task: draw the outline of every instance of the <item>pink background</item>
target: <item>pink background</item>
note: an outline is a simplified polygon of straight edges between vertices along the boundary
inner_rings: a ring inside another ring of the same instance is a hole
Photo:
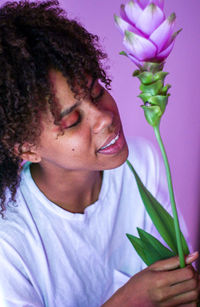
[[[164,70],[171,72],[166,81],[172,85],[170,91],[171,95],[165,115],[161,123],[161,131],[167,151],[172,173],[177,201],[182,212],[189,230],[194,248],[199,250],[198,241],[199,234],[198,223],[200,216],[200,193],[199,189],[200,173],[200,117],[198,96],[200,88],[200,81],[198,77],[200,48],[200,0],[165,0],[165,11],[167,16],[175,10],[177,16],[176,29],[184,28],[177,38],[173,52],[169,57]],[[122,43],[122,37],[120,33],[114,25],[113,16],[114,13],[119,14],[119,8],[121,3],[125,3],[128,1],[114,0],[60,0],[60,2],[67,11],[70,17],[75,17],[91,32],[100,36],[102,46],[109,56],[110,74],[113,80],[112,89],[112,93],[118,104],[126,136],[131,137],[140,135],[151,140],[156,145],[153,129],[146,122],[143,114],[143,110],[139,107],[141,103],[140,99],[136,97],[139,93],[138,87],[139,83],[137,79],[131,76],[136,67],[126,57],[118,55],[120,51],[124,50]]]
[[[184,28],[177,38],[173,52],[169,57],[165,69],[171,73],[166,79],[168,83],[172,84],[170,91],[171,95],[165,115],[161,123],[161,131],[167,150],[172,172],[177,201],[182,212],[189,230],[194,248],[199,250],[198,241],[199,233],[198,222],[200,215],[200,193],[199,188],[200,174],[200,135],[199,104],[198,97],[200,86],[200,82],[198,77],[200,46],[200,0],[165,0],[165,12],[168,15],[175,10],[177,16],[176,29]],[[109,56],[110,74],[113,80],[112,89],[112,93],[118,103],[125,132],[127,137],[142,136],[149,139],[156,145],[153,129],[146,122],[143,115],[143,110],[139,107],[141,103],[140,99],[136,97],[139,93],[138,84],[138,80],[132,77],[132,72],[137,68],[125,57],[118,54],[123,50],[122,39],[121,35],[114,25],[113,16],[114,13],[119,14],[119,8],[121,3],[127,3],[122,0],[60,0],[60,4],[67,10],[69,16],[77,19],[91,32],[100,36],[102,46]]]

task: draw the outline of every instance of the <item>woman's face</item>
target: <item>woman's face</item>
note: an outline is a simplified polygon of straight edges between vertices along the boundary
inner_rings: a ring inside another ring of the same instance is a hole
[[[111,169],[120,165],[127,159],[128,151],[122,128],[121,122],[118,110],[115,102],[111,95],[99,84],[97,79],[93,84],[93,80],[89,78],[88,81],[89,86],[93,85],[91,91],[91,96],[97,101],[93,102],[89,96],[78,101],[74,98],[74,94],[70,89],[62,73],[54,70],[50,70],[50,77],[53,87],[54,95],[61,109],[61,125],[64,134],[60,133],[60,127],[53,123],[53,118],[49,112],[42,120],[42,131],[37,149],[41,166],[56,169],[75,171],[89,171]]]

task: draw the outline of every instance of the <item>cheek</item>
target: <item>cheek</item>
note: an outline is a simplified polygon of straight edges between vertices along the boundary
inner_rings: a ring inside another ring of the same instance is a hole
[[[116,104],[114,100],[112,100],[112,104],[111,102],[107,107],[107,110],[113,114],[114,123],[116,121],[118,121],[120,120],[120,116],[117,105]]]
[[[77,156],[83,154],[88,151],[91,145],[91,136],[88,130],[83,128],[78,131],[77,131],[76,135],[66,136],[65,135],[65,140],[63,140],[63,142],[67,148],[67,152],[68,150],[69,147],[69,151],[74,155],[72,156]]]
[[[113,97],[107,92],[107,96],[106,98],[108,99],[105,99],[105,107],[110,111],[116,114],[119,114],[118,108],[116,103]]]

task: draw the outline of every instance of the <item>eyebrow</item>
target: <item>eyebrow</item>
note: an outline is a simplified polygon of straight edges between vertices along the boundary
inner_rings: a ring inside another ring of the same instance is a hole
[[[79,104],[80,106],[81,101],[77,101],[75,104],[68,108],[62,111],[60,115],[60,120],[65,116],[72,112]]]
[[[72,106],[62,111],[60,115],[60,120],[65,116],[69,114],[79,105],[80,105],[81,101],[76,101],[76,103]],[[91,84],[89,88],[90,92],[91,92],[97,79],[98,78],[93,78]]]

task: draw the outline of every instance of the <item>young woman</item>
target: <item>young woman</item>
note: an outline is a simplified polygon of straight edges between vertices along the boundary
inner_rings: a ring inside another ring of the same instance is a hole
[[[56,1],[36,2],[21,1],[8,3],[0,8],[0,191],[1,205],[0,236],[0,306],[35,307],[47,306],[51,307],[140,306],[178,306],[184,303],[194,307],[199,294],[198,277],[191,264],[198,256],[197,252],[188,256],[186,268],[180,269],[177,257],[158,262],[144,270],[144,265],[132,248],[125,236],[126,232],[134,234],[137,226],[153,232],[153,226],[145,212],[133,177],[125,162],[128,156],[128,148],[124,135],[116,103],[109,93],[110,81],[101,64],[106,55],[98,48],[98,38],[88,32],[76,22],[68,19]],[[162,200],[163,196],[159,164],[153,148],[137,139],[129,147],[129,157],[148,188]],[[27,161],[22,169],[22,161]]]

